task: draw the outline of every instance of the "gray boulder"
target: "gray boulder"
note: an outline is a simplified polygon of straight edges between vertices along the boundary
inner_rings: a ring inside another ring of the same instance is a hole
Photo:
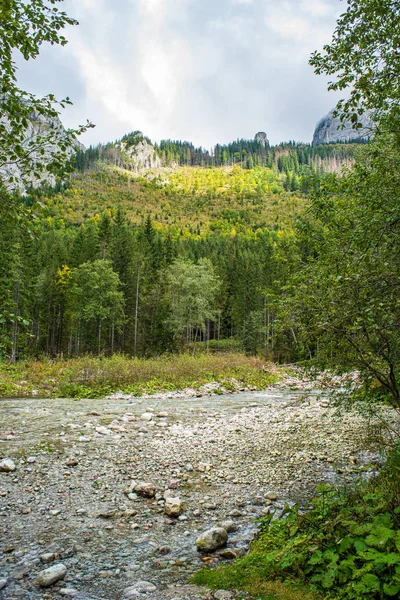
[[[36,578],[36,582],[39,586],[44,587],[48,587],[52,585],[58,581],[64,578],[67,572],[66,566],[62,564],[56,564],[51,567],[40,572]]]
[[[196,542],[196,546],[199,552],[212,552],[224,546],[228,539],[228,533],[224,528],[220,527],[216,527],[206,531],[197,538]]]

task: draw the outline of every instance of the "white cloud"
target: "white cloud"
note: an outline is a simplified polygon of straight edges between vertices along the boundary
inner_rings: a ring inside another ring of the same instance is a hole
[[[70,95],[76,105],[67,112],[67,124],[72,125],[73,118],[83,122],[87,116],[97,123],[96,129],[86,134],[86,144],[115,139],[129,130],[140,129],[152,138],[184,138],[209,147],[217,141],[228,141],[239,136],[250,137],[258,130],[266,129],[273,143],[288,139],[310,139],[317,120],[336,103],[326,92],[324,79],[314,76],[308,62],[309,53],[330,41],[337,15],[344,6],[339,0],[280,0],[210,0],[65,0],[65,11],[80,20],[80,26],[68,30],[66,34],[70,42],[65,49],[49,48],[34,64],[22,65],[20,73],[36,93],[55,91],[61,95]]]

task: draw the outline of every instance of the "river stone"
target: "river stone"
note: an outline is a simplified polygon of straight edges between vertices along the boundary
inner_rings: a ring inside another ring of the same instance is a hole
[[[206,531],[197,538],[196,544],[198,551],[203,552],[212,552],[225,545],[227,541],[228,537],[228,533],[224,528],[220,527],[216,527]]]
[[[5,459],[0,462],[0,472],[12,472],[16,470],[16,466],[14,462],[10,459]]]
[[[7,585],[7,579],[0,579],[0,590],[4,589]]]
[[[103,426],[99,426],[95,428],[96,432],[102,435],[106,435],[107,436],[112,434],[112,431],[109,429]]]
[[[148,498],[154,498],[156,494],[156,489],[154,485],[150,483],[146,482],[138,482],[134,488],[134,491],[139,495]]]
[[[234,598],[233,597],[232,593],[226,590],[219,590],[214,593],[214,599],[217,600],[231,600]]]
[[[144,412],[140,417],[140,420],[144,421],[149,422],[153,419],[153,414],[148,412]]]
[[[66,566],[62,564],[56,564],[49,568],[44,570],[39,573],[36,579],[37,584],[38,584],[42,587],[48,587],[52,585],[58,581],[64,578],[67,572]]]
[[[237,524],[234,521],[230,520],[225,520],[227,521],[223,521],[220,526],[224,529],[229,533],[236,532],[238,528]]]
[[[172,517],[178,517],[181,515],[183,508],[182,509],[182,504],[180,498],[177,497],[173,498],[168,497],[165,502],[164,509],[165,513],[169,516]]]
[[[52,562],[55,558],[55,554],[53,553],[45,553],[40,555],[40,559],[43,563],[47,563]]]
[[[141,594],[148,594],[156,591],[156,586],[150,582],[144,581],[137,581],[134,585],[130,586],[123,591],[123,598],[127,600],[138,596]]]
[[[277,500],[277,493],[272,491],[270,491],[266,493],[264,497],[266,499],[273,500],[271,501]]]

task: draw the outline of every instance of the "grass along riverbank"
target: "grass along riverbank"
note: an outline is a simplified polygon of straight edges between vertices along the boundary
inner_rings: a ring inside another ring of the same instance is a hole
[[[217,589],[237,589],[256,594],[257,599],[303,600],[321,598],[335,600],[389,600],[400,596],[400,445],[387,449],[385,464],[376,478],[360,480],[351,488],[338,488],[323,484],[318,487],[306,510],[299,510],[298,506],[286,506],[279,519],[272,520],[272,513],[262,519],[261,532],[253,543],[249,553],[228,566],[224,565],[217,568],[200,570],[193,578],[194,583]],[[288,583],[300,586],[313,586],[309,593],[287,587]]]
[[[148,359],[131,358],[121,355],[115,355],[110,358],[86,357],[63,360],[21,361],[15,365],[0,363],[0,397],[20,397],[27,396],[52,397],[97,398],[119,391],[136,395],[148,394],[189,388],[198,389],[205,384],[215,382],[229,392],[245,388],[262,389],[278,381],[280,376],[275,367],[258,358],[250,357],[237,353],[226,354],[204,354],[196,356],[182,355],[167,356]]]

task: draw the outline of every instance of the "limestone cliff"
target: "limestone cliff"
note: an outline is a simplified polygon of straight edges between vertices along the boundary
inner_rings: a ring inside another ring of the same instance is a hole
[[[258,132],[255,136],[254,140],[257,142],[258,142],[265,148],[269,146],[269,141],[265,132]]]
[[[344,128],[341,130],[342,124],[339,117],[334,116],[334,110],[332,110],[319,121],[316,127],[313,138],[313,145],[328,143],[344,142],[369,139],[372,134],[373,125],[369,114],[366,113],[361,117],[362,129],[353,129],[352,124],[348,121],[344,123]]]
[[[52,186],[56,184],[56,176],[45,169],[37,176],[33,175],[33,170],[37,161],[45,165],[50,163],[53,155],[60,150],[56,142],[65,139],[65,130],[59,117],[51,118],[46,117],[33,110],[26,129],[22,146],[29,152],[29,162],[33,168],[28,172],[21,162],[15,162],[11,161],[6,163],[0,167],[0,178],[8,190],[15,191],[24,192],[27,187],[31,186],[36,188],[44,184]],[[76,141],[74,148],[67,149],[67,155],[69,159],[76,151],[85,149],[83,145]],[[0,122],[5,125],[6,130],[10,132],[11,127],[6,117],[0,115]],[[51,141],[46,141],[51,136]]]
[[[124,167],[138,172],[155,168],[159,168],[162,166],[160,158],[157,154],[150,140],[144,136],[142,132],[136,131],[123,137],[121,141],[116,146],[120,152],[123,160]]]

